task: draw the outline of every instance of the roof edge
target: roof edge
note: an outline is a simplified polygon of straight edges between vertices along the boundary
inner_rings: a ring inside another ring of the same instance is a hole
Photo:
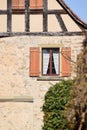
[[[80,19],[69,7],[64,1],[65,0],[56,0],[63,8],[69,15],[76,23],[84,29],[87,29],[87,24]]]

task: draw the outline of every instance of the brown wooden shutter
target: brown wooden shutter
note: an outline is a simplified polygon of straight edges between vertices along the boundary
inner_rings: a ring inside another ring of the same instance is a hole
[[[35,0],[30,0],[30,8],[33,9],[35,8]]]
[[[37,48],[31,47],[30,50],[30,76],[39,76],[40,72],[40,50],[37,46]]]
[[[24,9],[25,7],[25,0],[19,0],[19,9]]]
[[[62,50],[61,55],[62,53],[62,76],[71,76],[71,48],[70,47],[66,47],[64,48],[63,46]]]
[[[12,9],[24,9],[25,7],[25,1],[23,0],[12,0]]]
[[[37,7],[38,9],[42,9],[43,7],[43,0],[37,0]]]
[[[30,9],[42,9],[43,7],[43,0],[30,0]]]
[[[18,9],[19,7],[19,1],[17,0],[12,0],[12,9]]]

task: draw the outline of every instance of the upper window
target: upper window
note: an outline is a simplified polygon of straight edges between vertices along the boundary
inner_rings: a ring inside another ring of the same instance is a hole
[[[30,50],[30,70],[29,68],[30,76],[34,77],[32,76],[38,76],[36,77],[41,76],[62,76],[64,77],[71,76],[71,48],[69,47],[65,47],[61,48],[61,51],[60,48],[42,48],[42,49],[38,47],[31,47]]]
[[[41,9],[43,8],[43,0],[30,0],[30,7],[28,7],[32,10]],[[12,9],[24,9],[25,7],[25,0],[12,0]]]
[[[51,76],[54,75],[58,75],[59,73],[59,49],[57,48],[48,48],[50,49],[45,48],[43,49],[42,50],[42,57],[43,61],[42,59],[43,63],[43,73],[42,71],[43,75],[47,75]]]

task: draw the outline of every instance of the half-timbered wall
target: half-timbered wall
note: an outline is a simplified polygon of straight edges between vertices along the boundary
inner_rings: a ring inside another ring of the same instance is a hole
[[[67,32],[81,32],[81,30],[72,19],[68,16],[64,10],[58,3],[56,0],[43,0],[43,8],[40,10],[32,10],[30,6],[30,1],[28,0],[24,0],[24,7],[22,7],[26,9],[17,9],[13,8],[12,4],[12,0],[1,0],[0,5],[0,35],[2,36],[17,35],[18,32],[21,32],[19,33],[20,35],[22,34],[26,35],[26,33],[30,35],[32,32],[37,33],[35,32],[39,32],[43,34],[43,32],[49,32],[49,36],[51,32],[55,33]]]

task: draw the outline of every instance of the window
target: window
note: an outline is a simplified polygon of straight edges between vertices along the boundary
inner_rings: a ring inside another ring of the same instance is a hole
[[[45,48],[43,49],[42,50],[42,57],[43,61],[42,59],[43,66],[42,64],[43,72],[42,70],[43,75],[47,75],[51,76],[54,75],[58,75],[59,73],[59,49],[57,48],[48,48],[50,49]]]
[[[35,47],[31,47],[30,50],[30,66],[29,73],[30,71],[30,76],[34,77],[45,76],[58,76],[67,77],[71,76],[71,48],[69,47],[64,47],[60,49],[61,48],[43,48]]]
[[[30,7],[28,7],[32,10],[42,9],[43,7],[43,0],[30,0]],[[12,0],[12,9],[24,9],[25,7],[25,0]]]

